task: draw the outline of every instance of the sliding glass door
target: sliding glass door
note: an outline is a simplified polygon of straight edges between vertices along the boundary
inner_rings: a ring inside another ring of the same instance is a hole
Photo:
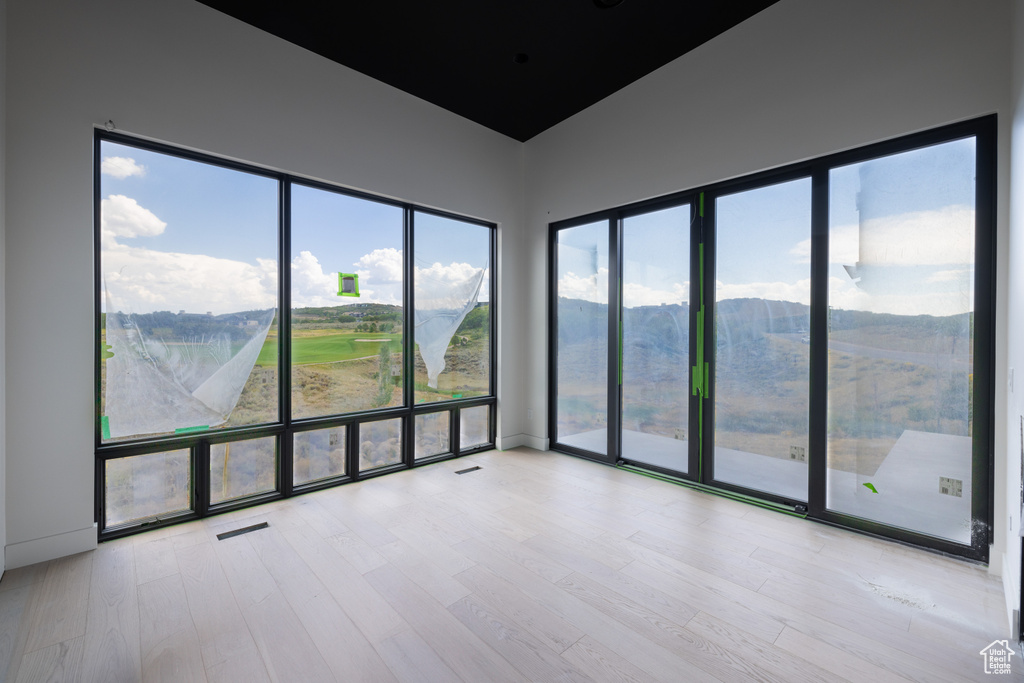
[[[609,292],[608,288],[609,260],[609,234],[607,220],[560,230],[557,235],[556,316],[557,321],[556,427],[559,442],[563,445],[604,456],[608,455],[608,410]]]
[[[554,449],[673,477],[716,492],[975,559],[986,559],[991,525],[991,463],[993,439],[994,117],[987,117],[552,225],[551,437]]]
[[[715,210],[714,441],[713,481],[772,494],[791,501],[807,501],[808,403],[809,399],[811,180],[807,177],[717,197]]]
[[[829,181],[829,358],[827,507],[831,510],[966,544],[971,542],[972,459],[974,355],[975,209],[976,139],[967,138],[831,169]]]
[[[690,203],[628,217],[622,220],[621,390],[621,458],[681,473],[688,472],[689,318],[690,280],[689,255]]]

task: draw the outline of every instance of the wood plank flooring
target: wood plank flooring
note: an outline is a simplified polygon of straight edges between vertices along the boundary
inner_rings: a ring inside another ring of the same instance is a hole
[[[489,682],[494,681],[872,681],[973,681],[986,679],[980,649],[1008,636],[1001,583],[982,567],[824,526],[563,455],[522,448],[467,457],[102,544],[98,550],[6,572],[0,584],[0,682],[243,681]],[[264,521],[270,527],[218,542],[215,534]],[[1015,656],[1011,678],[1024,681],[1024,660]],[[482,468],[460,476],[454,471],[473,466]]]

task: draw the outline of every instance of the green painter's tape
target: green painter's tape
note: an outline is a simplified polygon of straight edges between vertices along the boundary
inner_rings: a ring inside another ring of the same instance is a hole
[[[623,382],[623,322],[620,317],[619,324],[618,365],[618,385],[621,386]]]
[[[704,281],[705,277],[704,268],[704,242],[698,243],[699,271],[700,308],[698,316],[697,363],[695,369],[701,380],[701,388],[698,400],[698,480],[703,478],[702,470],[704,458],[703,415],[704,402],[709,388],[707,384],[708,371],[704,358],[705,330]],[[703,218],[703,193],[701,193],[701,215]]]
[[[872,492],[877,494],[878,492],[874,485],[871,483],[866,482],[862,484]]]
[[[201,425],[199,426],[195,426],[175,429],[175,434],[180,434],[196,432],[207,430],[209,429],[209,425]]]
[[[787,506],[703,484],[650,471],[630,465],[618,465],[617,469],[625,470],[636,474],[663,481],[706,493],[743,502],[774,511],[801,518],[807,518],[807,512],[799,512]]]
[[[108,440],[111,438],[109,422],[109,417],[104,414],[101,418],[101,432],[103,440]]]

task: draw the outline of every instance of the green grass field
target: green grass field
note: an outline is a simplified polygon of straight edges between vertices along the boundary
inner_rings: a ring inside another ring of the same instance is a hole
[[[334,362],[378,355],[382,341],[364,341],[367,340],[388,340],[392,352],[401,353],[401,335],[345,331],[340,331],[332,334],[320,334],[294,337],[292,344],[293,364],[308,364]],[[278,344],[277,336],[268,336],[256,362],[260,366],[273,366],[277,364]]]

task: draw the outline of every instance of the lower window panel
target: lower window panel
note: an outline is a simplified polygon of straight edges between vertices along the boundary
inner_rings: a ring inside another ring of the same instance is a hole
[[[113,527],[138,521],[187,511],[191,509],[192,487],[189,449],[176,450],[107,460],[105,464],[105,528]]]
[[[346,448],[347,428],[342,426],[325,429],[294,433],[293,441],[293,484],[298,486],[325,479],[346,475]]]
[[[210,503],[214,505],[236,499],[276,490],[277,437],[265,437],[210,445]]]

